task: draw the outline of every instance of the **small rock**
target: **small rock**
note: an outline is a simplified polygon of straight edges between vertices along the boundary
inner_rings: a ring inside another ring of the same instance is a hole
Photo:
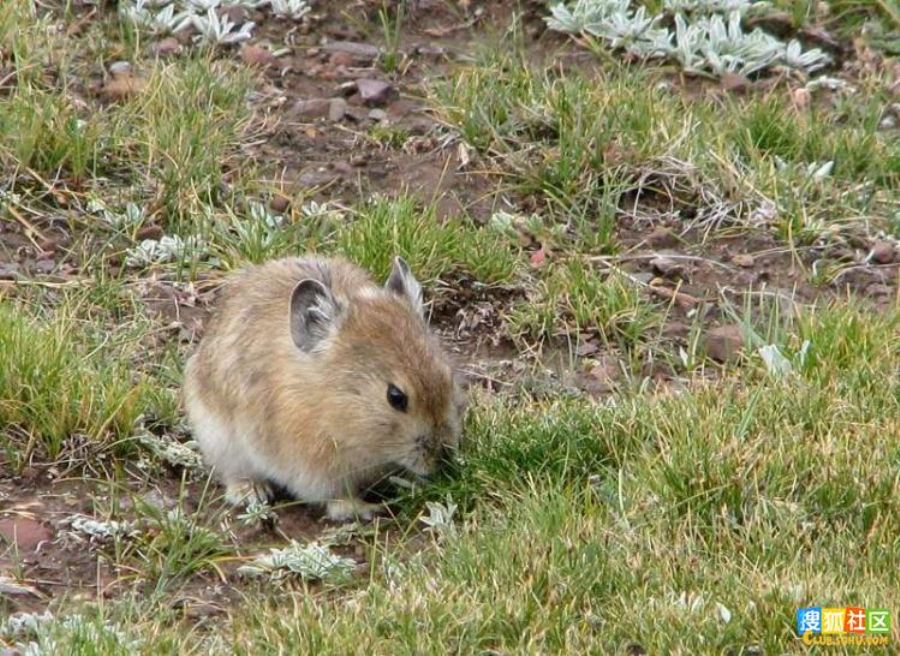
[[[243,62],[250,66],[257,66],[266,67],[274,63],[276,59],[272,52],[262,46],[254,44],[244,44],[240,50],[240,55]]]
[[[52,532],[46,526],[34,520],[22,518],[10,519],[0,519],[0,535],[7,544],[15,544],[20,551],[27,552],[34,552],[40,543],[52,539]]]
[[[650,246],[656,248],[662,248],[671,247],[677,245],[679,241],[677,236],[670,230],[664,226],[656,226],[645,238],[645,242]]]
[[[51,259],[41,259],[34,263],[33,268],[37,273],[46,275],[51,273],[55,270],[56,265],[55,261]]]
[[[732,262],[736,265],[743,268],[752,268],[755,263],[755,259],[752,255],[746,254],[737,254],[732,257]]]
[[[11,597],[14,596],[20,596],[24,597],[28,596],[41,597],[41,593],[34,588],[26,584],[18,583],[4,575],[0,575],[0,595]],[[15,656],[21,656],[21,652],[14,648],[11,653]],[[6,656],[5,649],[0,654]]]
[[[141,496],[142,503],[157,510],[164,510],[173,507],[175,504],[170,500],[165,497],[156,489],[152,489]]]
[[[342,98],[331,98],[328,111],[328,119],[333,122],[337,122],[343,119],[347,113],[348,107],[347,102]]]
[[[580,342],[576,350],[577,355],[584,357],[596,353],[599,349],[598,343],[591,339],[582,339]]]
[[[329,64],[333,67],[338,68],[343,67],[345,68],[354,66],[356,59],[351,53],[345,52],[337,52],[332,54],[329,60]]]
[[[116,61],[109,65],[109,71],[113,76],[117,76],[126,74],[130,72],[132,67],[131,63],[127,61]]]
[[[116,76],[105,84],[100,91],[102,97],[108,101],[120,101],[136,95],[143,91],[146,86],[146,81],[142,78],[127,73]]]
[[[393,89],[392,84],[386,81],[370,79],[360,79],[356,81],[357,89],[362,100],[368,105],[382,105],[386,103]]]
[[[894,116],[890,115],[886,115],[882,119],[879,124],[879,129],[884,130],[891,130],[897,126],[897,121]]]
[[[642,284],[649,285],[651,281],[655,278],[655,274],[650,271],[637,271],[630,274],[631,278],[637,281]]]
[[[380,52],[378,48],[370,44],[361,43],[349,41],[337,41],[323,45],[323,51],[330,53],[345,53],[351,56],[353,64],[365,66],[372,63],[379,56]]]
[[[281,214],[287,211],[291,201],[285,196],[280,194],[275,194],[270,201],[270,209],[275,212]]]
[[[314,187],[328,184],[333,182],[336,176],[330,172],[318,170],[312,170],[308,171],[305,171],[298,176],[297,180],[297,184],[304,187]]]
[[[388,116],[386,111],[379,109],[375,108],[370,111],[368,116],[371,120],[379,122],[386,120]]]
[[[879,264],[890,264],[894,259],[896,253],[894,245],[892,243],[885,241],[876,242],[871,252],[871,260]]]
[[[41,251],[45,253],[50,254],[54,253],[58,249],[58,244],[57,240],[51,237],[45,237],[38,242],[38,245]]]
[[[737,360],[744,346],[744,335],[741,326],[737,324],[729,324],[707,330],[703,338],[703,349],[710,358],[723,363],[733,362]]]
[[[18,266],[14,263],[0,263],[0,280],[16,280],[20,277]]]
[[[599,359],[584,375],[580,377],[580,386],[591,394],[606,394],[612,391],[621,374],[620,366],[614,357],[604,357]]]
[[[894,288],[889,285],[878,283],[874,283],[865,288],[866,294],[877,297],[886,296],[892,296],[895,292]]]
[[[178,54],[182,51],[182,45],[178,40],[172,37],[166,37],[150,45],[150,52],[157,57],[166,57]]]
[[[138,229],[135,236],[137,241],[148,239],[158,240],[162,238],[164,234],[163,228],[155,224],[147,224]]]
[[[358,123],[364,121],[368,118],[368,111],[365,107],[361,107],[348,104],[346,109],[345,118],[346,118]]]
[[[236,25],[240,25],[246,21],[247,17],[247,12],[245,8],[238,4],[233,4],[225,6],[219,8],[219,14],[221,18],[226,18]]]
[[[684,266],[675,260],[671,258],[663,256],[652,258],[649,263],[656,272],[668,278],[679,278],[683,277],[684,271]]]
[[[341,83],[336,87],[335,92],[336,96],[348,97],[353,95],[357,90],[356,82],[354,80],[350,80]]]
[[[313,120],[329,116],[331,107],[331,100],[326,98],[314,98],[316,99],[301,100],[297,101],[290,110],[290,115],[299,120]]]
[[[810,105],[811,95],[810,91],[802,87],[792,90],[791,96],[794,107],[799,110],[805,109]]]
[[[745,91],[749,88],[750,82],[748,78],[739,74],[728,72],[723,75],[720,82],[722,88],[727,91],[740,93]]]
[[[680,322],[673,321],[666,324],[665,325],[662,332],[663,336],[673,339],[685,339],[690,333],[690,326]]]

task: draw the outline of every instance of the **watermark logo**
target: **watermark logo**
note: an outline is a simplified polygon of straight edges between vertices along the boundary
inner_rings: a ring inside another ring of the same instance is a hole
[[[854,607],[808,607],[798,609],[796,615],[796,632],[807,645],[830,645],[839,646],[852,645],[885,646],[889,644],[891,629],[891,617],[889,609]]]

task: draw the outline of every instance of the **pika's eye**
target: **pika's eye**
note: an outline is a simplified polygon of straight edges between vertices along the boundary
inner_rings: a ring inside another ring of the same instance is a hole
[[[408,403],[408,398],[406,394],[393,384],[389,384],[387,390],[387,399],[390,405],[395,409],[404,413],[407,409]]]

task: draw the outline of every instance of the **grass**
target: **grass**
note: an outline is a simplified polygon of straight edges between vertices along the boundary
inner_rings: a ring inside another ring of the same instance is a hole
[[[137,353],[135,341],[144,333],[127,324],[111,333],[103,331],[101,326],[85,319],[73,302],[48,313],[42,312],[37,316],[20,304],[6,300],[0,302],[0,419],[6,427],[0,436],[5,461],[18,465],[27,462],[33,455],[53,459],[60,454],[68,437],[81,434],[90,442],[109,443],[129,435],[135,421],[140,414],[151,411],[159,415],[170,415],[174,410],[171,400],[154,388],[149,377],[134,369],[129,360]]]
[[[432,500],[451,498],[461,505],[459,522],[429,537],[409,557],[382,550],[365,580],[348,588],[297,596],[287,605],[264,596],[249,598],[232,618],[230,641],[241,653],[269,643],[290,651],[443,653],[595,651],[614,653],[635,642],[651,653],[715,653],[760,647],[769,653],[791,648],[793,611],[806,604],[895,606],[898,601],[891,577],[900,556],[896,476],[887,463],[896,462],[900,379],[893,364],[900,357],[899,314],[874,319],[856,310],[837,307],[802,316],[787,338],[813,340],[808,365],[788,381],[774,381],[757,361],[740,378],[680,395],[629,395],[605,407],[574,399],[522,405],[516,398],[479,400],[469,424],[463,474],[426,490]],[[130,630],[149,639],[148,651],[176,639],[149,610],[136,603],[112,611],[137,613]]]
[[[729,222],[746,222],[757,203],[767,199],[784,212],[775,225],[787,236],[786,222],[796,222],[802,206],[804,221],[829,223],[837,202],[843,213],[856,217],[874,215],[883,225],[891,214],[890,191],[900,183],[900,148],[889,132],[878,128],[886,98],[874,79],[859,82],[875,92],[863,102],[837,99],[837,109],[815,103],[798,112],[787,93],[742,98],[674,93],[672,83],[651,71],[614,66],[590,75],[573,70],[562,74],[551,63],[544,69],[528,63],[520,53],[494,50],[435,89],[434,102],[448,124],[453,125],[467,143],[502,163],[505,177],[524,194],[532,196],[549,217],[566,222],[591,198],[603,198],[628,180],[628,188],[662,196],[688,217],[697,211],[701,194],[706,194],[698,209],[725,215]],[[810,183],[807,166],[834,162],[826,184]],[[873,187],[865,194],[849,193],[864,181]],[[738,197],[757,201],[735,206]]]
[[[418,276],[429,281],[439,278],[456,268],[475,276],[478,280],[486,283],[509,282],[517,270],[517,255],[496,235],[486,230],[454,220],[441,223],[436,219],[434,207],[421,208],[409,196],[392,200],[382,199],[365,204],[344,224],[337,229],[333,248],[374,273],[378,279],[385,279],[390,271],[394,253],[403,256]]]
[[[519,25],[433,70],[400,48],[415,17],[387,7],[351,21],[360,41],[385,43],[379,64],[405,94],[407,75],[419,75],[431,111],[443,124],[426,133],[394,117],[349,131],[354,145],[392,164],[438,142],[471,156],[463,174],[447,169],[446,182],[477,197],[463,212],[439,220],[436,201],[367,181],[378,191],[290,188],[259,152],[280,111],[268,93],[290,92],[296,69],[248,70],[236,50],[190,48],[169,60],[148,54],[149,37],[99,8],[88,22],[74,4],[15,0],[0,5],[0,78],[14,70],[15,85],[0,90],[0,249],[0,385],[0,519],[44,521],[58,539],[43,546],[82,582],[47,594],[54,619],[14,634],[5,621],[21,600],[5,594],[14,585],[47,588],[48,570],[34,570],[18,550],[0,541],[0,649],[33,642],[30,653],[471,653],[738,654],[811,653],[793,634],[797,607],[854,605],[892,609],[895,645],[900,536],[900,314],[891,264],[872,266],[860,252],[897,231],[898,139],[882,122],[892,98],[885,64],[846,75],[856,92],[811,90],[808,105],[796,100],[804,82],[790,79],[742,93],[613,60],[581,67],[557,52],[526,53],[526,34]],[[441,330],[455,333],[474,366],[501,359],[521,373],[484,377],[492,392],[473,384],[459,466],[426,484],[393,491],[390,518],[334,533],[302,509],[277,507],[274,528],[228,510],[207,470],[164,455],[187,442],[178,398],[183,360],[190,351],[190,310],[201,316],[224,275],[249,263],[312,251],[345,255],[384,280],[399,253],[442,307]],[[268,548],[315,537],[361,565],[353,576],[332,580],[244,580],[235,569]],[[839,38],[867,23],[868,45],[886,54],[893,14],[887,3],[840,1],[824,24]],[[704,300],[684,306],[656,301],[644,263],[671,247],[684,256],[686,285],[704,285]],[[600,398],[565,386],[566,377],[595,362],[578,354],[586,340],[631,377]],[[742,356],[715,364],[701,348],[704,331],[723,322],[740,324],[746,337]],[[165,262],[125,264],[148,230],[200,244]],[[75,512],[133,527],[109,539],[74,539],[60,519]],[[786,258],[744,270],[771,274],[771,286],[740,284],[732,258],[746,244]],[[839,274],[863,271],[891,292],[878,303],[832,292]],[[116,100],[101,97],[111,61],[128,60],[143,89]],[[285,34],[286,62],[320,43],[317,22]],[[775,3],[799,24],[820,25],[813,3]],[[318,156],[321,125],[303,127],[296,159]],[[790,371],[770,372],[758,349],[778,347]],[[562,381],[540,372],[541,355],[563,355]],[[449,39],[487,19],[460,10]],[[679,235],[669,247],[643,243],[660,225]],[[70,267],[37,276],[33,262],[50,257]],[[722,276],[692,281],[695,262]],[[662,383],[646,372],[658,362],[672,372]],[[663,337],[679,321],[688,337]],[[781,290],[794,283],[800,290],[786,303]]]
[[[659,310],[645,300],[638,286],[622,274],[598,272],[577,261],[551,266],[531,297],[514,305],[509,319],[510,333],[514,336],[527,336],[537,339],[562,335],[597,334],[607,343],[633,346],[652,331],[659,318]]]

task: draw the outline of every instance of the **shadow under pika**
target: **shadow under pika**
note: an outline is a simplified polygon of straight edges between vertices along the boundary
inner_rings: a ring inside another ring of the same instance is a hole
[[[387,473],[380,479],[361,489],[358,496],[363,502],[384,506],[382,517],[396,517],[409,510],[409,502],[412,497],[419,497],[422,489],[456,478],[460,473],[460,464],[455,458],[444,462],[439,472],[428,478],[419,478],[407,485],[397,484],[396,479],[409,481],[410,474],[401,468]],[[270,480],[272,495],[269,502],[275,506],[284,505],[301,509],[303,513],[317,519],[325,519],[324,507],[320,504],[305,504],[292,495],[288,489]]]

